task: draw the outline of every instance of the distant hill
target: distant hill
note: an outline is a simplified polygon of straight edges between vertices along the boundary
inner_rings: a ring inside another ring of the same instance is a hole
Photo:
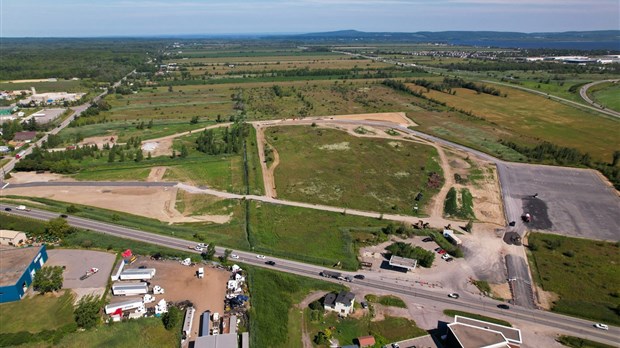
[[[282,38],[296,40],[316,42],[362,42],[371,43],[375,42],[414,43],[435,43],[458,44],[480,46],[532,48],[561,48],[584,49],[597,49],[620,50],[620,30],[586,31],[576,31],[553,33],[530,33],[486,31],[471,31],[415,32],[410,33],[400,32],[365,32],[354,30],[337,31],[301,34],[297,35],[282,35],[272,36],[272,38]]]

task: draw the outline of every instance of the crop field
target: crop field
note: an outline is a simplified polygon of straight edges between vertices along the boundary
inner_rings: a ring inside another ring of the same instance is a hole
[[[616,325],[620,324],[620,315],[618,311],[620,304],[620,275],[618,267],[620,260],[619,244],[607,242],[567,237],[556,235],[537,233],[529,234],[528,242],[530,253],[530,263],[534,279],[544,290],[556,293],[560,297],[554,304],[552,310],[557,312],[604,322]]]
[[[349,229],[356,228],[379,227],[385,225],[385,222],[374,219],[301,208],[261,203],[251,202],[249,215],[250,227],[249,241],[254,251],[316,264],[329,266],[341,262],[343,268],[353,270],[358,268],[357,255]]]
[[[279,151],[280,163],[275,170],[275,180],[278,194],[286,199],[373,211],[409,214],[413,212],[414,198],[421,191],[425,197],[417,203],[421,212],[425,212],[425,205],[439,189],[429,186],[429,176],[434,172],[443,175],[436,160],[437,156],[436,150],[429,146],[403,141],[369,138],[358,138],[337,130],[312,127],[271,127],[266,130],[266,140]]]
[[[544,140],[559,145],[578,149],[583,152],[587,152],[597,160],[608,160],[619,145],[618,140],[609,129],[615,129],[620,125],[618,121],[603,117],[555,102],[533,94],[501,86],[502,91],[508,94],[506,98],[484,94],[478,94],[474,91],[460,88],[456,88],[456,96],[436,91],[430,91],[427,95],[435,99],[446,102],[448,106],[467,111],[471,111],[474,115],[485,118],[485,123],[495,125],[498,129],[493,130],[497,138],[512,139],[522,142]],[[413,88],[421,89],[413,84]]]
[[[30,90],[31,87],[34,87],[38,93],[55,92],[88,92],[88,88],[82,85],[82,81],[78,80],[60,80],[52,82],[24,82],[16,83],[4,82],[0,82],[0,90]]]
[[[620,111],[620,83],[604,83],[592,87],[592,94],[595,101],[604,106],[608,108],[613,110]]]

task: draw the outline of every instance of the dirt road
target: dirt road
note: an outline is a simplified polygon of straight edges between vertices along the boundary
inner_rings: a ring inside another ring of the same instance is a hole
[[[277,194],[275,184],[274,173],[275,169],[279,163],[279,155],[274,147],[270,147],[273,151],[274,160],[271,166],[267,165],[265,153],[265,146],[271,146],[266,143],[264,133],[264,127],[260,124],[253,124],[256,130],[257,145],[259,156],[261,166],[263,175],[263,179],[265,190],[265,196],[273,198],[277,197]]]

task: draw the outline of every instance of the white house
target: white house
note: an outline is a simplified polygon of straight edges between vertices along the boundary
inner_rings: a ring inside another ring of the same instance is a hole
[[[346,291],[342,291],[338,294],[330,293],[325,296],[324,302],[324,306],[325,310],[337,312],[340,317],[346,317],[353,312],[355,299],[355,294]]]
[[[0,245],[8,245],[17,246],[27,241],[27,237],[24,232],[9,230],[0,230]]]

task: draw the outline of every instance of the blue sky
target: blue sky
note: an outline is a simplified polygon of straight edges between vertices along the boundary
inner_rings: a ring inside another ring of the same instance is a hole
[[[200,34],[269,33],[299,33],[351,29],[366,31],[398,31],[403,32],[461,30],[484,30],[529,32],[620,29],[620,0],[260,0],[88,0],[0,0],[0,37],[33,37],[61,36],[65,37]]]

